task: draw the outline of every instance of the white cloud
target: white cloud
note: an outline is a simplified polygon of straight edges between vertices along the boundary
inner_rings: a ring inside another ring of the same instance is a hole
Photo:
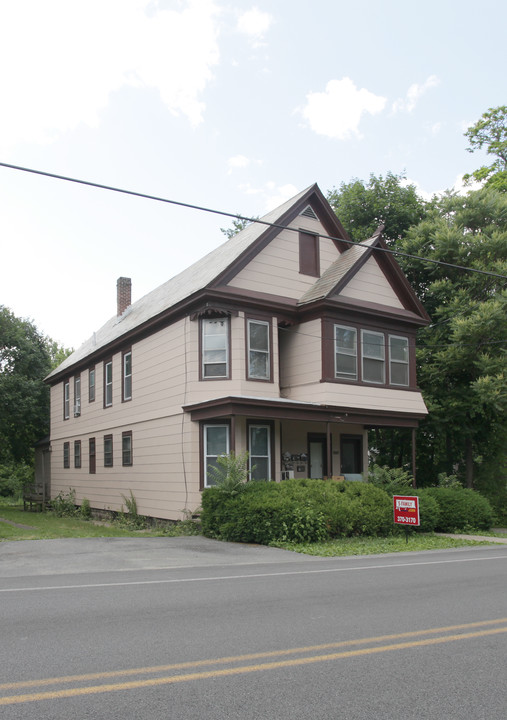
[[[228,165],[229,168],[228,173],[231,174],[234,169],[239,168],[243,168],[247,167],[251,163],[250,159],[243,155],[239,154],[228,159]]]
[[[241,14],[238,19],[237,28],[239,32],[248,36],[251,42],[255,45],[261,44],[267,31],[268,31],[273,22],[273,17],[268,13],[260,11],[257,7],[253,7],[252,9]]]
[[[430,75],[422,85],[415,83],[410,86],[408,90],[405,98],[400,98],[393,103],[392,110],[394,113],[399,112],[412,112],[420,98],[426,93],[426,91],[438,85],[440,81],[435,75]]]
[[[202,121],[204,106],[201,95],[212,76],[212,68],[218,63],[217,22],[218,9],[211,0],[188,0],[180,11],[164,10],[146,0],[89,0],[85,5],[64,0],[27,0],[19,3],[2,3],[0,7],[0,25],[3,31],[0,51],[2,112],[0,116],[0,143],[11,146],[20,142],[48,143],[57,135],[83,123],[89,126],[98,126],[100,114],[113,92],[124,86],[155,88],[171,113],[185,115],[193,126]]]
[[[260,209],[260,214],[263,215],[279,206],[299,192],[299,191],[293,184],[277,185],[272,181],[268,181],[261,187],[254,187],[248,183],[242,184],[239,189],[246,195],[257,195],[260,199],[259,205]]]
[[[307,98],[307,103],[301,112],[313,131],[321,135],[342,140],[346,139],[353,135],[360,138],[359,125],[362,115],[367,112],[373,115],[379,113],[385,108],[386,98],[378,96],[363,88],[359,90],[350,78],[346,77],[340,80],[332,80],[327,83],[325,92],[308,93]]]

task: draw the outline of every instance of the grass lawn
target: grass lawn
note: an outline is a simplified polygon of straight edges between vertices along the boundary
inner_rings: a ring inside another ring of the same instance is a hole
[[[117,537],[164,536],[183,534],[188,534],[185,522],[170,528],[133,529],[114,523],[96,523],[92,520],[86,520],[79,517],[58,517],[54,512],[24,512],[22,507],[0,502],[0,518],[10,522],[0,522],[0,541],[52,539],[59,538]],[[31,527],[28,528],[18,527],[9,523]]]
[[[488,542],[437,536],[432,534],[421,534],[415,533],[410,535],[407,543],[404,535],[396,535],[385,537],[363,537],[343,538],[317,543],[272,543],[272,546],[297,552],[311,555],[328,557],[337,556],[346,556],[376,554],[456,548],[466,546],[492,544]]]

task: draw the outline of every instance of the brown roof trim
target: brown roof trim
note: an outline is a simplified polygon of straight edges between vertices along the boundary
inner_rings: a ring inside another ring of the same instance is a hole
[[[419,419],[425,418],[425,414],[412,414],[408,415],[387,411],[360,410],[329,405],[317,405],[280,400],[260,399],[256,398],[227,396],[189,405],[183,407],[184,411],[190,413],[192,421],[197,421],[231,417],[239,415],[251,418],[257,418],[287,420],[300,420],[318,422],[352,423],[371,426],[410,427],[417,427]]]

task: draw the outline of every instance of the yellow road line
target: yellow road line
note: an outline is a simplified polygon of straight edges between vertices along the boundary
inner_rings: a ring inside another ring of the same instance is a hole
[[[421,636],[423,635],[461,630],[507,622],[507,617],[497,619],[473,622],[386,635],[308,646],[279,650],[208,659],[147,667],[118,670],[41,679],[0,684],[0,690],[9,690],[57,684],[103,679],[133,675],[149,674],[209,665],[226,664],[264,658],[271,658],[300,653],[314,652],[355,645],[368,644]]]
[[[215,678],[304,665],[346,658],[376,654],[385,652],[433,645],[467,639],[479,638],[507,632],[507,627],[501,627],[467,633],[450,635],[434,638],[430,638],[409,642],[390,644],[377,647],[365,648],[334,653],[252,665],[171,676],[103,685],[64,689],[31,694],[17,695],[0,698],[0,705],[8,705],[52,699],[57,699],[140,688],[144,688],[203,679]]]

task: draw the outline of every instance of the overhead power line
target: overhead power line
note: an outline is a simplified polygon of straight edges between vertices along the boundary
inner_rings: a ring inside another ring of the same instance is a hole
[[[80,179],[16,165],[0,162],[0,166],[6,168],[42,176],[104,190],[155,201],[241,220],[289,231],[298,232],[297,229],[251,217],[243,216],[237,213],[233,213],[166,198]],[[423,257],[388,248],[372,247],[363,243],[320,233],[320,237],[370,249],[376,252],[381,252],[459,270],[467,272],[471,272],[501,279],[507,280],[507,276],[487,271]]]

